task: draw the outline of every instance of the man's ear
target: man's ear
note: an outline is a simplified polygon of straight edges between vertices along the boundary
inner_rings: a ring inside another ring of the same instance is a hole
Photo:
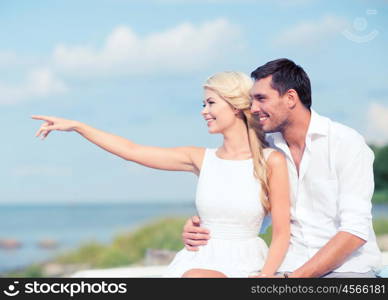
[[[294,109],[296,105],[299,100],[299,97],[295,89],[290,89],[286,92],[287,100],[287,104],[290,109]]]

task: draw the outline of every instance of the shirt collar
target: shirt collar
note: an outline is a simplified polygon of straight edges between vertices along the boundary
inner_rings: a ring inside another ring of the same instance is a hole
[[[309,127],[307,132],[307,136],[318,135],[328,136],[328,122],[327,118],[321,116],[312,109],[311,110],[311,115]]]
[[[313,135],[322,136],[327,136],[328,134],[328,130],[329,126],[328,123],[328,119],[322,116],[317,113],[312,109],[311,110],[311,115],[310,122],[306,136],[315,136]],[[268,134],[268,138],[272,140],[274,145],[280,148],[284,148],[282,146],[286,145],[286,143],[281,133],[279,132],[274,132],[276,133],[272,133]]]

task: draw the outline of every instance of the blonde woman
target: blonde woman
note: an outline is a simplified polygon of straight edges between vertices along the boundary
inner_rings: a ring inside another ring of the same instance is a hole
[[[204,97],[202,115],[207,123],[209,134],[223,134],[223,144],[216,149],[188,146],[190,147],[164,148],[140,145],[121,137],[96,129],[81,122],[54,117],[40,116],[32,116],[33,119],[46,121],[37,132],[36,137],[41,135],[44,140],[52,130],[67,131],[75,131],[101,148],[126,160],[157,169],[193,172],[199,177],[197,186],[196,205],[203,226],[211,231],[211,240],[195,252],[182,249],[167,268],[164,277],[247,277],[254,272],[260,272],[260,277],[273,276],[280,265],[288,248],[290,235],[290,208],[287,165],[283,154],[266,147],[263,133],[257,130],[250,112],[250,98],[249,93],[253,83],[247,75],[239,72],[222,72],[210,77],[204,85]],[[257,236],[264,217],[267,213],[271,213],[273,230],[272,242],[269,249],[263,240]]]

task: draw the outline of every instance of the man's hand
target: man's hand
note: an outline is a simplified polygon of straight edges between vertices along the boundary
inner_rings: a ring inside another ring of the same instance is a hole
[[[200,219],[198,216],[194,216],[187,220],[183,229],[182,237],[183,243],[184,243],[187,250],[192,251],[197,251],[199,250],[198,246],[207,244],[207,241],[210,237],[209,232],[207,229],[200,227]]]

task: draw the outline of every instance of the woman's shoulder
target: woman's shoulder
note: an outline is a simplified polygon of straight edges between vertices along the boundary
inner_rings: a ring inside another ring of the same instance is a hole
[[[281,164],[285,162],[285,159],[284,154],[277,150],[273,148],[267,147],[269,148],[264,148],[263,151],[264,157],[267,162],[269,165],[273,165],[275,166]]]
[[[267,160],[271,154],[272,153],[277,150],[273,149],[275,148],[265,147],[267,148],[263,148],[263,153],[265,160]]]
[[[190,152],[192,160],[195,164],[195,165],[200,166],[207,150],[208,150],[208,148],[195,146],[190,146]]]
[[[187,147],[186,147],[189,151],[192,157],[202,158],[204,155],[207,149],[208,148],[196,146],[189,146]]]

